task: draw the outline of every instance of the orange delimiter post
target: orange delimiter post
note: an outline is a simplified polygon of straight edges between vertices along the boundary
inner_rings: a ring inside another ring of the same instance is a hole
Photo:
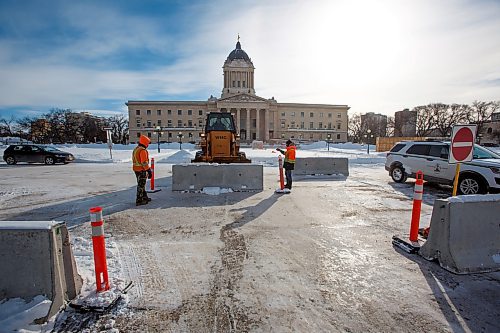
[[[414,196],[412,214],[411,224],[410,231],[410,241],[415,242],[418,240],[418,234],[419,224],[421,212],[421,207],[423,195],[423,172],[419,170],[416,174],[416,181],[414,191]]]
[[[283,166],[283,161],[281,156],[279,154],[278,158],[279,166],[280,186],[280,189],[283,190],[284,188],[284,183]]]
[[[90,214],[92,230],[92,239],[93,245],[94,259],[96,278],[97,292],[109,290],[109,286],[107,266],[103,223],[102,214],[102,207],[94,207],[90,209]]]

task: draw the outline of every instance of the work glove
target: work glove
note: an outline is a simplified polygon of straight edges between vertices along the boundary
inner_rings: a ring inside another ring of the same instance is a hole
[[[147,170],[148,175],[148,179],[151,179],[152,177],[152,170],[150,169]]]

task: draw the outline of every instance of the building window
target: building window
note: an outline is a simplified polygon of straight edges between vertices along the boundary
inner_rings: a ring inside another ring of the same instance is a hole
[[[338,123],[337,125],[337,129],[340,130],[341,128],[341,123]]]
[[[172,127],[172,120],[168,119],[170,120],[167,120],[167,125],[168,127]]]
[[[182,110],[178,110],[178,115],[182,115]]]
[[[203,121],[201,120],[199,120],[198,126],[202,127],[203,125]]]
[[[320,114],[320,118],[323,118],[324,114],[324,113],[321,112]]]
[[[148,132],[147,134],[148,138],[151,138],[152,134],[151,136],[151,132]]]
[[[301,122],[300,127],[302,129],[306,128],[305,127],[305,126],[304,122]]]
[[[141,120],[139,119],[137,120],[136,121],[136,127],[141,127]]]
[[[285,117],[285,112],[282,112],[281,115],[283,117]]]
[[[147,110],[147,115],[151,115],[151,110]]]
[[[157,119],[157,125],[160,126],[162,125],[161,122],[160,118],[158,121]]]
[[[179,119],[177,125],[177,127],[182,127],[182,120]]]
[[[188,120],[188,127],[192,127],[193,126],[192,121],[193,120]]]
[[[291,112],[291,116],[294,117],[295,117],[295,112]]]
[[[310,133],[310,139],[313,139],[313,133]]]
[[[140,115],[140,110],[136,110],[136,115]]]
[[[232,87],[236,87],[236,81],[233,80],[232,83]]]
[[[256,119],[252,119],[252,127],[255,128],[256,128]]]
[[[301,116],[303,119],[305,115],[304,112],[301,112]]]
[[[332,124],[330,121],[328,124],[328,129],[332,129]]]
[[[312,112],[310,112],[310,116],[311,118],[314,117],[314,113]]]
[[[320,129],[322,129],[322,122],[319,122],[318,127]]]
[[[337,139],[340,139],[340,134],[337,134]]]
[[[492,129],[490,126],[487,130],[487,133],[490,134],[492,133]]]
[[[337,118],[341,118],[341,113],[338,113],[337,116]]]
[[[281,128],[285,128],[285,124],[283,121],[281,124]]]
[[[295,121],[291,121],[291,128],[295,128]]]
[[[202,116],[203,114],[203,110],[199,110],[199,116]]]
[[[171,110],[167,110],[167,115],[172,115],[172,111]]]
[[[244,81],[242,81],[242,87],[245,88],[246,86],[246,82]]]
[[[240,81],[237,82],[239,88],[240,86],[241,88]]]
[[[192,115],[192,110],[188,110],[188,115]]]
[[[141,133],[139,132],[137,132],[137,137],[138,139],[141,135]]]
[[[157,110],[157,115],[160,116],[161,116],[161,110]]]
[[[313,122],[310,122],[309,129],[313,129],[314,127]]]
[[[151,127],[151,122],[149,119],[147,122],[147,127]]]
[[[172,138],[172,134],[170,131],[168,134],[168,138]]]
[[[328,113],[328,118],[332,118],[332,113]]]

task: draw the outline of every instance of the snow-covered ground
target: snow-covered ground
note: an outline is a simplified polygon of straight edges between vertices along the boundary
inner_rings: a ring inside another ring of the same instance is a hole
[[[27,302],[19,299],[0,301],[0,331],[42,332],[53,330],[63,332],[69,327],[79,327],[81,331],[188,331],[192,332],[209,331],[410,331],[414,332],[499,331],[499,275],[455,276],[424,260],[403,255],[391,246],[391,235],[408,232],[413,190],[412,183],[394,184],[384,169],[385,155],[357,144],[331,144],[328,150],[325,142],[298,146],[298,157],[348,157],[350,173],[348,179],[336,177],[297,177],[292,194],[281,196],[274,194],[277,183],[277,153],[274,146],[262,150],[242,149],[253,162],[264,166],[264,191],[257,193],[233,192],[212,188],[202,193],[175,193],[170,190],[172,164],[188,163],[195,153],[195,146],[188,144],[162,144],[160,154],[155,144],[148,148],[156,163],[156,186],[163,191],[149,195],[154,199],[148,206],[135,207],[135,178],[130,169],[132,146],[114,145],[111,158],[107,145],[63,145],[57,147],[73,154],[77,160],[72,164],[51,166],[20,164],[12,167],[0,162],[0,219],[21,221],[38,220],[64,220],[70,227],[73,249],[79,272],[85,280],[81,296],[93,303],[101,300],[95,295],[89,207],[103,206],[110,277],[114,293],[129,281],[135,282],[130,294],[115,311],[89,321],[70,311],[62,313],[46,326],[29,325],[48,301],[41,295]],[[426,186],[420,226],[428,226],[434,199],[451,195],[448,188]]]

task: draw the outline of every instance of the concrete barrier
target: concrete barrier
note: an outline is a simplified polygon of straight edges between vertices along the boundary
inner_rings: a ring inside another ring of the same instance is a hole
[[[230,188],[234,191],[263,191],[263,165],[241,164],[185,164],[183,165],[172,165],[172,191],[199,191],[206,187],[211,187]]]
[[[44,317],[37,319],[37,323],[42,323],[59,311],[64,304],[77,296],[80,292],[82,280],[78,274],[69,239],[68,231],[64,222],[48,221],[0,221],[0,299],[7,298],[22,298],[28,301],[38,295],[43,295],[52,301],[49,311]]]
[[[461,274],[485,272],[500,270],[500,195],[477,195],[452,197],[448,199],[436,199],[434,204],[428,239],[420,249],[419,254],[429,260],[437,259],[442,267],[454,273]]]
[[[294,171],[294,175],[324,175],[341,174],[347,177],[349,175],[348,164],[348,158],[316,157],[311,157],[307,158],[297,158]]]

